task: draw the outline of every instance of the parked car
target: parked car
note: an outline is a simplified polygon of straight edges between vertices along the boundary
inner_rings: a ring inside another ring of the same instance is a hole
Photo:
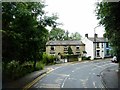
[[[117,57],[115,56],[114,55],[111,61],[117,63]]]

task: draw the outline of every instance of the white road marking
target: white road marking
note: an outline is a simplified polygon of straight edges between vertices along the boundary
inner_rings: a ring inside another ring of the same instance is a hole
[[[69,76],[68,74],[67,78],[66,76],[63,82],[61,87],[63,88],[65,83],[65,82]]]
[[[95,84],[95,82],[93,82],[94,87],[97,88]]]
[[[73,70],[72,72],[74,72]]]

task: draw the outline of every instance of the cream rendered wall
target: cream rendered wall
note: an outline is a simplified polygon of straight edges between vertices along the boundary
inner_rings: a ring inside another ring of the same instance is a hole
[[[86,56],[89,57],[87,56],[91,56],[91,59],[94,59],[94,46],[92,41],[91,41],[86,37],[82,39],[82,41],[85,45],[85,51],[87,52]]]

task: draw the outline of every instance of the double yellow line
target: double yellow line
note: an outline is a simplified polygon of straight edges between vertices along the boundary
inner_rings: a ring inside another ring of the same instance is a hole
[[[23,90],[28,90],[30,88],[37,82],[49,73],[53,71],[53,69],[52,69],[47,72],[41,75],[31,82],[29,83],[24,87],[23,86]]]

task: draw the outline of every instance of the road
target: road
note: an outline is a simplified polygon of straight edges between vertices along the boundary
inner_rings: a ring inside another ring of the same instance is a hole
[[[30,88],[104,88],[103,83],[102,85],[100,74],[104,69],[112,66],[116,66],[118,64],[114,63],[113,63],[109,60],[98,60],[100,61],[96,60],[98,61],[88,61],[73,63],[69,63],[61,65],[51,66],[52,71],[50,72],[41,79]]]

